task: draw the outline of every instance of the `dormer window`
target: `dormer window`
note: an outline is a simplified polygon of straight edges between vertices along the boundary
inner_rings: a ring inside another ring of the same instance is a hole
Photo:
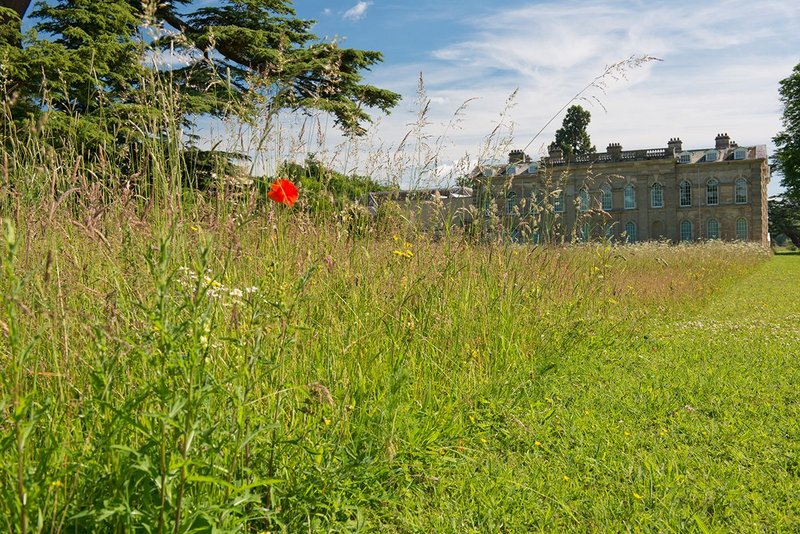
[[[691,153],[684,153],[679,155],[679,163],[685,164],[686,163],[690,163],[691,161]]]
[[[538,163],[530,163],[528,167],[528,171],[526,171],[530,174],[536,174],[538,171]]]
[[[718,152],[715,150],[710,150],[705,153],[705,161],[708,162],[716,161],[718,157]]]
[[[745,148],[738,148],[734,151],[733,158],[735,160],[742,160],[746,159],[747,153],[747,149]]]

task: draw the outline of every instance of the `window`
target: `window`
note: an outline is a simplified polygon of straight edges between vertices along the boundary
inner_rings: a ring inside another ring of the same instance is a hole
[[[692,184],[688,181],[685,180],[680,183],[679,189],[680,205],[682,207],[690,207],[692,204]]]
[[[511,176],[512,176],[516,175],[517,169],[515,165],[511,165],[507,167],[506,171],[506,175]]]
[[[580,212],[584,212],[588,211],[589,207],[589,196],[588,192],[585,188],[581,188],[579,192],[578,197],[578,209]]]
[[[735,204],[743,204],[747,203],[748,199],[748,190],[747,181],[743,178],[738,178],[735,183]]]
[[[506,196],[506,215],[513,215],[516,210],[515,210],[517,203],[517,193],[513,191],[509,191]]]
[[[734,155],[733,159],[736,160],[742,160],[746,159],[747,152],[747,148],[738,148],[734,151]]]
[[[706,152],[705,157],[705,161],[708,162],[716,161],[718,157],[718,152],[715,150],[711,150]]]
[[[711,240],[712,239],[720,239],[720,226],[719,222],[715,219],[709,219],[707,222],[707,233],[706,237]]]
[[[529,164],[527,171],[530,174],[537,174],[539,167],[538,163],[534,162]]]
[[[659,183],[654,183],[651,188],[651,208],[663,208],[664,203],[663,200],[663,186]]]
[[[625,226],[626,241],[629,243],[635,243],[637,239],[636,232],[636,225],[632,222],[628,222]]]
[[[636,209],[635,192],[635,187],[631,184],[627,184],[624,189],[624,209]]]
[[[746,241],[748,238],[748,224],[746,218],[740,218],[736,220],[736,240]]]
[[[591,225],[588,223],[584,223],[579,227],[578,232],[578,239],[582,242],[588,242],[590,238],[591,234]]]
[[[553,203],[553,208],[554,212],[561,213],[565,212],[565,200],[564,191],[562,190],[558,192],[554,198]]]
[[[476,203],[483,211],[485,216],[490,216],[493,209],[493,203],[492,194],[490,190],[486,189],[481,189],[479,195],[475,196]]]
[[[607,185],[601,186],[601,206],[604,211],[611,211],[613,208],[613,200],[611,187]]]
[[[689,153],[684,153],[679,156],[679,163],[690,163],[691,161],[691,154]]]
[[[529,213],[534,214],[541,212],[544,195],[542,191],[536,188],[531,195],[529,208],[528,211]]]
[[[712,179],[707,182],[706,191],[706,204],[710,206],[719,205],[719,183],[717,179]]]
[[[693,238],[693,226],[691,220],[683,220],[680,225],[680,241],[691,241]]]

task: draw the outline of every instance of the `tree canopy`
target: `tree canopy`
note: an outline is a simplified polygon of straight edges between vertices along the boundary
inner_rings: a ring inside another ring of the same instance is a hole
[[[788,197],[778,197],[769,199],[769,231],[775,241],[781,235],[785,236],[792,242],[794,246],[800,248],[800,201],[794,198]]]
[[[246,119],[257,105],[271,114],[281,109],[320,110],[331,113],[340,127],[349,134],[362,134],[373,110],[389,111],[399,100],[399,94],[364,83],[363,72],[382,60],[380,52],[342,48],[335,42],[322,42],[311,31],[312,21],[299,19],[288,0],[225,0],[200,8],[188,0],[157,2],[153,0],[61,0],[40,4],[29,14],[30,0],[0,0],[0,68],[0,94],[10,109],[12,121],[25,121],[46,110],[51,125],[80,123],[78,135],[86,145],[130,139],[138,127],[131,120],[167,114],[186,122],[204,114],[222,117],[237,115]],[[34,31],[21,36],[18,22],[25,14],[35,18]],[[171,97],[167,105],[153,100],[153,85]]]
[[[579,105],[573,105],[568,109],[561,128],[556,131],[555,138],[555,145],[559,146],[564,152],[564,156],[568,158],[572,156],[588,154],[596,152],[595,148],[592,144],[589,136],[587,132],[587,128],[591,118],[590,112]]]
[[[782,174],[782,184],[786,189],[786,195],[794,200],[796,204],[800,204],[800,63],[794,67],[791,75],[780,81],[780,96],[784,107],[782,119],[783,129],[773,140],[777,149],[773,160],[775,169]]]

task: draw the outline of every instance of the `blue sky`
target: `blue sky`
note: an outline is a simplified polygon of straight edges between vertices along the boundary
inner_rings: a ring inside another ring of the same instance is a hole
[[[345,140],[325,117],[285,116],[280,139],[271,139],[257,159],[257,172],[271,172],[282,160],[312,152],[324,162],[340,170],[429,185],[444,185],[481,160],[503,158],[511,148],[525,148],[535,159],[553,139],[564,115],[557,112],[579,91],[612,64],[635,55],[661,58],[603,80],[605,87],[589,89],[580,103],[593,113],[589,133],[599,152],[613,141],[628,149],[664,147],[671,137],[681,137],[685,148],[712,147],[717,133],[726,132],[741,145],[767,144],[770,154],[774,149],[770,139],[781,129],[778,84],[800,60],[800,2],[796,0],[622,1],[582,0],[563,1],[399,0],[307,0],[294,3],[298,16],[317,21],[313,31],[322,39],[337,39],[348,47],[382,51],[385,60],[365,76],[367,82],[401,93],[403,100],[389,116],[375,115],[376,123],[364,140]],[[227,149],[248,150],[240,136],[231,133],[231,126],[202,120],[197,131],[213,144],[219,139],[239,139]],[[416,92],[421,75],[429,104],[423,131],[413,131],[420,107]],[[434,161],[425,172],[409,171],[418,161]],[[780,191],[777,175],[770,185],[770,195]],[[219,1],[198,0],[196,4]]]
[[[609,142],[620,142],[625,149],[663,147],[669,138],[680,136],[686,148],[712,147],[716,133],[726,132],[741,145],[767,144],[779,130],[781,107],[778,96],[778,84],[800,60],[800,2],[738,0],[699,2],[680,0],[666,2],[577,0],[573,1],[512,1],[488,3],[475,0],[403,0],[339,1],[312,0],[295,3],[300,17],[317,20],[314,31],[322,38],[337,38],[349,47],[383,51],[385,61],[366,75],[369,82],[402,93],[404,100],[390,116],[381,118],[370,136],[370,144],[390,151],[398,147],[415,119],[417,83],[421,73],[430,104],[425,135],[437,142],[439,176],[446,181],[448,167],[466,153],[474,160],[484,157],[501,157],[507,148],[529,146],[528,152],[535,156],[550,142],[563,117],[559,116],[535,141],[533,136],[573,95],[612,64],[636,54],[661,58],[630,70],[617,79],[606,79],[606,88],[589,90],[581,103],[593,113],[589,133],[598,150],[604,150]],[[501,141],[487,148],[485,139],[496,128]],[[453,116],[466,101],[467,105],[454,124]],[[776,177],[770,187],[771,193],[778,190]]]

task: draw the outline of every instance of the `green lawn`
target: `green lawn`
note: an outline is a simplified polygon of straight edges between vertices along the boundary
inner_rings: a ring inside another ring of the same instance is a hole
[[[761,530],[796,531],[800,526],[800,375],[800,314],[796,305],[800,257],[778,256],[713,296],[702,308],[686,314],[653,316],[639,335],[610,347],[586,348],[566,354],[553,368],[532,377],[518,395],[501,394],[476,406],[476,431],[488,430],[484,446],[466,453],[447,466],[444,461],[430,476],[443,479],[431,485],[429,496],[418,495],[406,502],[409,524],[422,525],[421,530],[545,530],[750,531]]]

